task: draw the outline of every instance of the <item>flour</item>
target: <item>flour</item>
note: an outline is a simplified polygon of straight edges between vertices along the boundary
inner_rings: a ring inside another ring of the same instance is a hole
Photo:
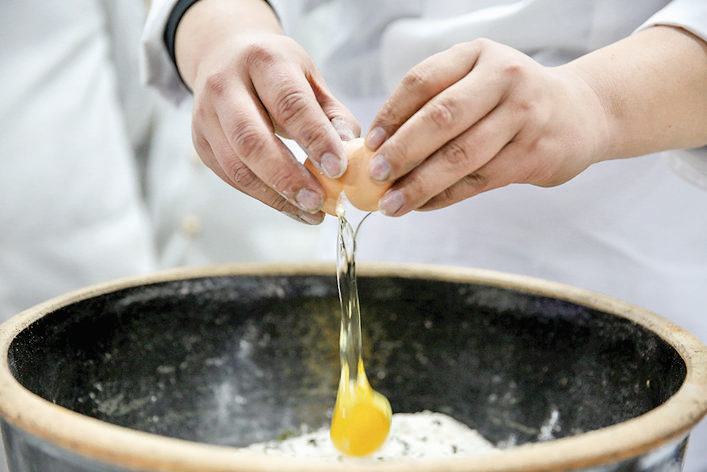
[[[252,451],[273,455],[296,458],[319,459],[330,461],[352,460],[389,461],[397,459],[422,459],[455,457],[494,453],[498,450],[478,433],[456,420],[444,414],[425,411],[411,414],[399,413],[393,415],[389,437],[380,449],[366,458],[352,458],[342,455],[333,445],[329,437],[329,428],[323,428],[314,432],[287,439],[254,444],[247,448]]]

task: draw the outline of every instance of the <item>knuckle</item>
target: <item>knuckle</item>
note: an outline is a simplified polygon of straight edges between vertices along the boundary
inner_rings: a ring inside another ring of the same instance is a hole
[[[466,189],[473,194],[482,192],[488,184],[488,179],[483,175],[476,171],[466,175],[461,179],[460,183],[462,187]]]
[[[401,175],[406,173],[411,169],[418,165],[420,161],[413,161],[407,157],[413,155],[409,148],[409,141],[400,139],[391,139],[385,143],[385,151],[386,159],[392,168],[391,175]]]
[[[417,173],[412,173],[406,178],[405,182],[406,192],[410,195],[422,196],[426,195],[427,190],[427,181],[421,176]]]
[[[395,105],[388,100],[386,100],[379,110],[378,115],[383,121],[387,120],[392,121],[396,115],[396,111],[397,109]]]
[[[245,64],[247,68],[267,66],[275,62],[275,54],[271,49],[258,42],[250,42],[244,46],[242,56]]]
[[[397,128],[400,124],[404,122],[406,118],[398,103],[388,100],[387,99],[378,112],[378,125],[383,128],[389,130],[393,128]]]
[[[452,101],[448,99],[436,99],[429,103],[427,107],[427,116],[432,123],[437,127],[441,129],[447,129],[454,126],[454,125],[457,120],[458,113],[456,104]]]
[[[465,145],[458,140],[452,140],[443,147],[441,151],[442,156],[450,167],[454,168],[461,167],[466,167],[472,158]]]
[[[273,189],[279,193],[282,196],[289,200],[293,200],[295,198],[297,191],[301,186],[297,178],[299,174],[291,171],[292,170],[285,166],[278,166],[270,176],[268,180]]]
[[[475,57],[486,48],[488,41],[482,38],[481,38],[470,41],[457,43],[451,46],[449,50],[453,57],[458,59],[470,57]]]
[[[431,199],[426,203],[426,207],[430,209],[436,208],[440,208],[455,203],[459,200],[458,192],[459,188],[453,186],[444,190],[437,195]]]
[[[414,67],[405,75],[401,81],[402,88],[416,94],[429,95],[435,90],[428,69],[424,63]]]
[[[482,51],[492,49],[494,48],[499,44],[494,41],[485,37],[480,37],[466,43],[461,43],[460,46],[468,48],[476,48]]]
[[[274,105],[275,109],[276,118],[285,128],[289,124],[295,122],[306,112],[309,102],[307,95],[303,91],[292,89],[284,92],[278,96]]]
[[[280,195],[274,193],[274,194],[264,201],[267,205],[279,212],[283,212],[292,211],[292,205],[288,203],[288,201]]]
[[[205,77],[204,82],[204,88],[207,93],[214,96],[218,97],[224,95],[228,84],[228,75],[222,70],[217,70],[210,73]]]
[[[516,81],[522,80],[525,75],[525,67],[517,61],[513,60],[507,60],[502,64],[501,69],[504,74]]]
[[[232,180],[233,185],[238,189],[246,192],[252,190],[259,185],[259,180],[255,174],[242,162],[236,159],[232,159],[221,165],[228,178]]]
[[[524,91],[531,87],[534,81],[533,78],[533,72],[524,58],[514,56],[510,57],[507,57],[499,63],[498,70],[503,81],[512,87]]]
[[[235,126],[229,137],[229,140],[232,144],[236,153],[244,159],[249,159],[261,154],[266,144],[265,140],[263,138],[253,126],[244,125],[246,126]]]
[[[416,88],[420,86],[425,84],[427,80],[427,74],[425,73],[423,68],[419,66],[415,66],[405,75],[401,81],[401,85],[406,88]]]
[[[311,149],[318,144],[325,143],[329,136],[326,128],[315,124],[308,124],[299,128],[296,134],[300,143],[307,149]]]
[[[302,221],[301,218],[297,218],[298,209],[288,202],[285,199],[278,195],[269,200],[266,200],[265,203],[276,211]]]
[[[534,101],[522,96],[516,96],[511,99],[513,107],[518,115],[525,118],[525,120],[531,123],[537,123],[537,119],[540,118],[540,111],[536,105]]]
[[[439,193],[427,201],[421,209],[424,211],[434,210],[450,206],[463,200],[474,194],[476,192],[473,190],[464,183],[464,178]]]

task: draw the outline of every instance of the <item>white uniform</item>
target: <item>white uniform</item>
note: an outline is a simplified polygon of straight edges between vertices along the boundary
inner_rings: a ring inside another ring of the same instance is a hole
[[[146,210],[141,198],[133,146],[142,141],[153,111],[146,91],[140,87],[133,48],[137,47],[144,16],[143,3],[123,1],[113,3],[92,1],[45,2],[41,0],[24,0],[16,2],[0,2],[0,29],[3,41],[0,47],[0,204],[0,322],[39,301],[101,280],[154,269],[155,257]],[[111,41],[112,34],[126,38],[122,46]],[[0,449],[0,471],[8,470]],[[130,111],[131,121],[124,120],[126,109]],[[117,80],[118,69],[125,80]]]
[[[100,280],[153,269],[156,260],[146,210],[141,197],[134,147],[144,140],[153,109],[147,91],[139,85],[134,48],[138,47],[144,8],[140,1],[107,3],[90,0],[47,3],[39,0],[0,3],[0,28],[3,40],[0,50],[0,177],[0,314],[3,319],[47,298]],[[125,38],[122,43],[113,42],[112,35]],[[127,110],[131,120],[125,120]]]
[[[549,189],[519,184],[495,190],[442,210],[389,218],[377,214],[367,222],[358,245],[360,259],[428,262],[474,266],[524,274],[562,282],[604,293],[639,305],[674,320],[707,343],[707,159],[704,150],[686,150],[656,156],[600,163],[562,186]],[[287,32],[308,48],[333,91],[353,111],[365,129],[382,102],[404,73],[423,59],[456,43],[483,36],[522,50],[544,64],[556,65],[625,37],[642,26],[657,24],[677,25],[707,39],[707,3],[703,0],[524,0],[271,0]],[[145,78],[176,102],[187,96],[160,42],[161,29],[173,1],[169,0],[154,5],[144,37]],[[707,420],[694,432],[686,463],[688,472],[707,472]],[[325,257],[333,257],[334,224],[327,224]]]
[[[315,230],[286,218],[253,199],[228,188],[193,156],[188,110],[177,111],[140,83],[138,68],[139,42],[146,14],[143,0],[72,0],[48,3],[42,0],[0,2],[0,29],[3,39],[0,51],[0,193],[0,321],[51,297],[92,283],[173,266],[249,260],[312,259],[316,244]]]

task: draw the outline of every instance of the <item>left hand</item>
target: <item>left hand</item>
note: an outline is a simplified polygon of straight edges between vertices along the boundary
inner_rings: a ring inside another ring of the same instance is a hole
[[[380,182],[397,181],[379,203],[381,212],[397,217],[413,210],[430,210],[445,207],[485,191],[515,183],[528,183],[540,186],[556,186],[573,178],[593,163],[607,158],[607,117],[599,97],[580,75],[565,67],[545,67],[512,48],[487,40],[477,40],[457,45],[418,64],[402,80],[373,120],[366,143],[377,152],[370,169],[373,180]]]

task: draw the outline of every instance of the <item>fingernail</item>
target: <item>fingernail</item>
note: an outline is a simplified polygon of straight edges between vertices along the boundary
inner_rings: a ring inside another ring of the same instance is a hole
[[[331,120],[332,127],[333,126],[341,140],[345,142],[356,138],[356,136],[346,120],[336,117]]]
[[[323,219],[319,213],[314,214],[314,213],[301,212],[296,216],[303,222],[310,225],[318,225],[322,223]]]
[[[385,157],[381,155],[376,155],[371,161],[369,168],[369,173],[371,177],[374,181],[380,182],[384,182],[389,178],[391,171],[391,167]]]
[[[318,211],[322,207],[323,203],[323,197],[316,192],[312,190],[304,188],[299,191],[296,196],[296,202],[299,207],[303,210],[310,213]]]
[[[379,203],[379,209],[381,213],[387,216],[393,216],[404,204],[404,198],[401,192],[393,190],[386,193],[382,198]]]
[[[341,176],[346,169],[345,161],[344,161],[331,152],[327,152],[322,155],[321,160],[321,167],[323,171],[328,177],[333,178],[337,178]]]
[[[283,212],[283,214],[295,221],[306,224],[311,225],[319,225],[323,220],[323,218],[316,216],[318,214],[304,212],[296,214],[291,213],[287,212]]]
[[[369,131],[369,133],[367,134],[365,142],[367,147],[371,149],[376,149],[382,145],[386,138],[386,133],[384,129],[380,127],[376,127]]]

